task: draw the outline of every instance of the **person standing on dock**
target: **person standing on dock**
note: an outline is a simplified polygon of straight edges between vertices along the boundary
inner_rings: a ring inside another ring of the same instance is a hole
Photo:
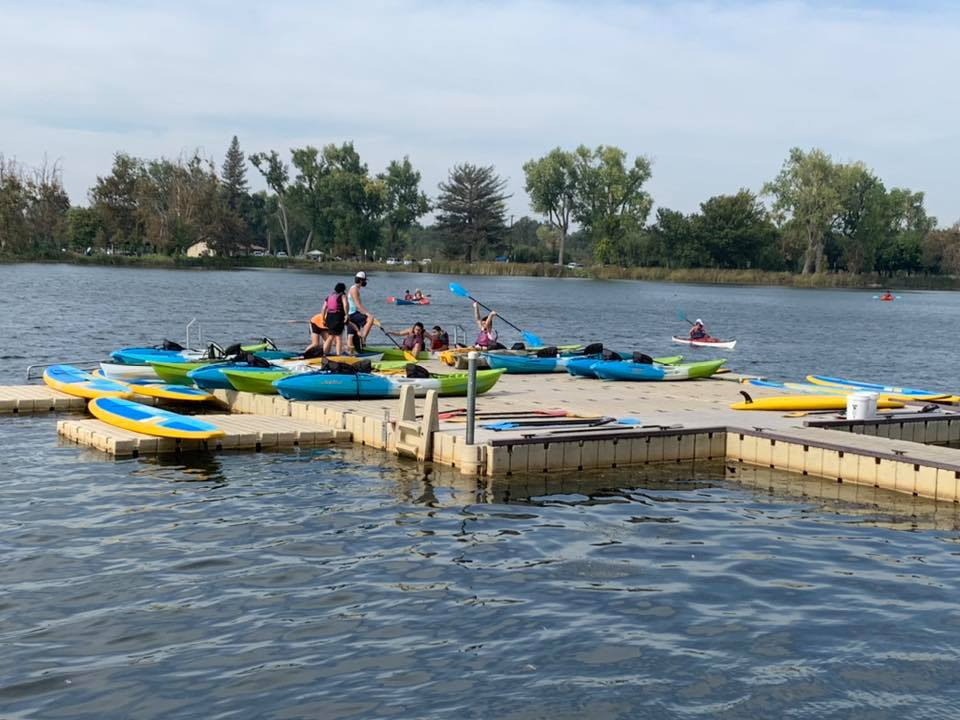
[[[348,335],[353,335],[360,340],[355,342],[354,346],[357,351],[364,343],[375,321],[373,314],[363,305],[360,295],[360,288],[367,286],[367,274],[363,271],[358,271],[354,279],[354,283],[350,288],[347,295],[348,307]]]
[[[491,310],[489,314],[481,318],[478,303],[474,301],[473,306],[475,313],[475,319],[480,331],[474,343],[478,348],[489,349],[497,344],[498,336],[497,332],[493,327],[493,322],[496,315],[496,311]]]
[[[346,287],[344,283],[340,282],[335,284],[334,292],[327,297],[324,303],[324,308],[322,312],[326,334],[323,340],[323,355],[329,354],[331,347],[335,344],[337,356],[342,354],[342,336],[345,326],[348,306],[346,296]]]

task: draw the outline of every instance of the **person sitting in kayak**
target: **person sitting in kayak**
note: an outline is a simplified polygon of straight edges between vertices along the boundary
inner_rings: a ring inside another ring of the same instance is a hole
[[[882,295],[881,295],[880,299],[883,300],[889,301],[894,299],[894,295],[889,291],[887,291]]]
[[[403,299],[407,301],[410,301],[414,299],[414,296],[410,293],[409,289],[406,289],[404,294]]]
[[[365,342],[368,335],[375,321],[375,317],[363,304],[360,297],[360,288],[367,286],[367,274],[363,271],[358,271],[355,277],[354,283],[350,288],[347,295],[348,313],[348,321],[347,328],[348,336],[352,335],[354,339],[353,346],[355,350],[359,350]]]
[[[423,300],[424,296],[421,290],[420,289],[416,289],[413,295],[412,300],[419,302]]]
[[[699,317],[694,323],[689,332],[689,339],[694,340],[702,340],[708,338],[709,336],[706,331],[702,321]]]
[[[473,306],[475,313],[475,319],[480,332],[475,340],[474,345],[480,348],[487,349],[497,344],[498,335],[496,330],[493,327],[493,322],[496,315],[496,311],[492,311],[487,315],[481,318],[479,311],[479,305],[474,301]]]
[[[421,322],[417,322],[407,330],[399,331],[386,331],[388,335],[396,337],[403,337],[404,339],[401,345],[404,350],[417,354],[423,350],[425,346],[425,339],[426,335],[424,326]]]
[[[431,341],[430,351],[437,352],[444,351],[449,349],[449,335],[439,326],[434,326],[431,333],[427,334]]]

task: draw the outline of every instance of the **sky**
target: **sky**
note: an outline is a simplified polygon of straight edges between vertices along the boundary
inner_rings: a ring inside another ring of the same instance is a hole
[[[114,152],[171,159],[198,148],[219,165],[234,133],[246,154],[266,150],[351,141],[373,173],[408,154],[432,197],[455,163],[491,164],[509,182],[511,215],[532,214],[524,190],[523,163],[556,147],[615,145],[653,160],[653,176],[647,187],[657,205],[692,213],[709,196],[759,188],[776,175],[791,146],[822,148],[839,161],[863,160],[889,186],[925,191],[928,210],[945,226],[960,220],[960,82],[960,9],[940,2],[694,2],[552,1],[506,2],[426,0],[363,3],[206,1],[200,0],[65,2],[0,0],[0,154],[28,165],[57,161],[73,203],[82,204],[97,176],[108,174]],[[252,166],[248,175],[255,190],[264,187]]]

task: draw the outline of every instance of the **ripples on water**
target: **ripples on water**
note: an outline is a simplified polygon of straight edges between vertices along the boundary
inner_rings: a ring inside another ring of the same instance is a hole
[[[0,718],[592,718],[953,718],[960,715],[957,507],[756,470],[735,477],[721,464],[513,478],[481,487],[439,469],[427,479],[416,466],[352,448],[117,461],[57,441],[53,417],[2,417],[0,435]],[[605,313],[605,340],[668,351],[678,306],[740,336],[743,349],[733,355],[735,368],[792,377],[813,370],[884,377],[916,384],[957,377],[957,356],[950,344],[929,345],[922,355],[888,351],[890,332],[911,348],[960,315],[955,294],[911,292],[904,303],[870,303],[863,293],[486,278],[460,280],[484,299],[508,298],[515,320],[553,339],[579,332],[557,308],[589,302]],[[304,273],[205,273],[39,266],[0,266],[2,292],[0,382],[20,381],[26,363],[101,356],[114,346],[181,337],[184,322],[199,314],[207,335],[225,341],[264,333],[299,343],[302,327],[280,321],[307,317],[332,279]],[[434,293],[434,306],[416,312],[430,322],[469,324],[469,306],[445,292],[446,277],[400,275],[374,279],[368,293],[389,323],[407,323],[415,315],[376,300],[410,285]],[[789,346],[770,343],[785,327],[798,338]]]
[[[379,453],[338,447],[298,453],[198,455],[178,460],[105,461],[102,455],[55,443],[53,418],[3,418],[4,453],[0,456],[0,618],[0,717],[248,717],[371,718],[790,717],[955,718],[959,620],[956,508],[864,490],[864,503],[817,498],[828,484],[767,474],[741,478],[758,487],[722,481],[723,465],[685,466],[521,478],[480,487],[446,473],[425,478],[416,465],[387,463]]]

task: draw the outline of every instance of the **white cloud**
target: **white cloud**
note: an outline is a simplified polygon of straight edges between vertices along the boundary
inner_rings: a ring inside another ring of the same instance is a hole
[[[521,164],[555,146],[613,144],[656,159],[650,189],[659,204],[689,211],[711,195],[759,185],[776,173],[790,146],[820,146],[840,159],[862,159],[889,184],[927,191],[929,209],[947,223],[960,217],[960,183],[953,169],[960,164],[953,71],[960,65],[960,23],[949,6],[874,9],[849,3],[739,3],[407,2],[354,4],[290,2],[275,5],[171,0],[166,3],[1,3],[0,43],[6,59],[0,67],[0,152],[34,164],[45,155],[63,160],[68,191],[78,202],[118,149],[145,156],[174,156],[198,146],[219,158],[235,132],[246,151],[353,140],[374,171],[406,153],[422,171],[430,193],[455,162],[491,163],[512,182],[514,214],[527,213]]]

